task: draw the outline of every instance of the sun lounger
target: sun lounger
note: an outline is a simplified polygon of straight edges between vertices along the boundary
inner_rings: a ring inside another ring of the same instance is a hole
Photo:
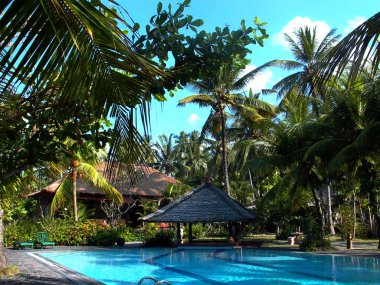
[[[19,241],[14,241],[13,246],[14,249],[21,249],[25,247],[29,247],[34,248],[34,241],[29,241],[25,242]]]
[[[54,247],[55,243],[56,242],[49,241],[48,234],[47,232],[38,232],[37,234],[37,238],[36,247],[43,247],[50,246]]]

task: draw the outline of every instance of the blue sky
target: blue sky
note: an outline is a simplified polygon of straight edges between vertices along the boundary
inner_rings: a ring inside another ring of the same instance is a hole
[[[337,33],[344,36],[363,21],[380,11],[380,0],[296,0],[268,0],[264,1],[252,0],[192,0],[190,6],[184,13],[192,15],[195,19],[200,18],[205,22],[201,28],[208,32],[213,31],[216,26],[222,27],[229,25],[231,29],[237,29],[240,25],[240,20],[245,19],[247,25],[253,25],[253,20],[255,16],[268,23],[266,28],[270,37],[263,48],[257,45],[252,47],[251,64],[248,68],[252,68],[274,59],[293,59],[282,36],[284,32],[291,34],[296,27],[307,25],[317,27],[318,34],[322,37],[333,28],[337,28]],[[199,108],[193,104],[181,108],[177,107],[178,100],[191,94],[190,90],[178,91],[173,98],[168,97],[168,101],[162,104],[153,102],[151,118],[152,138],[156,139],[158,135],[164,133],[168,134],[172,133],[177,134],[181,131],[189,132],[193,130],[200,130],[210,111],[208,108]],[[127,10],[133,19],[143,27],[148,23],[151,16],[155,14],[158,1],[152,0],[119,0],[120,4]],[[249,85],[254,89],[269,88],[284,76],[284,72],[277,69],[269,69]],[[178,1],[167,1],[162,1],[165,8],[169,2],[174,6]],[[272,103],[276,101],[275,96],[263,98]]]

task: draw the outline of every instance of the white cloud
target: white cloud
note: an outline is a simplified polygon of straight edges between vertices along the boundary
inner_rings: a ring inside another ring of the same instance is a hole
[[[267,89],[273,87],[268,85],[271,81],[273,74],[270,70],[267,69],[263,71],[248,83],[244,90],[247,90],[252,89],[253,92],[258,92],[263,89]],[[249,65],[243,70],[242,75],[243,75],[255,69],[257,67],[253,65]]]
[[[358,16],[352,19],[348,20],[348,22],[346,26],[343,31],[345,35],[349,33],[365,21],[367,19],[361,16]]]
[[[293,33],[298,29],[305,26],[316,27],[317,33],[317,38],[319,41],[322,40],[331,29],[327,23],[323,21],[314,21],[308,17],[303,17],[297,16],[291,20],[284,26],[280,32],[273,35],[273,42],[282,46],[284,49],[289,50],[289,43],[285,40],[284,33],[285,33],[292,37]]]
[[[196,123],[202,120],[200,118],[197,114],[193,113],[188,117],[187,122],[193,127],[194,127],[198,124]]]

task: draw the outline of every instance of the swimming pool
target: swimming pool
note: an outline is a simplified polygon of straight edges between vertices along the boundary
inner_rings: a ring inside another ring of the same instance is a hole
[[[85,251],[73,252],[49,252],[41,253],[42,256],[108,285],[135,285],[143,276],[153,276],[160,280],[164,279],[168,280],[173,284],[187,285],[202,284],[237,284],[241,285],[297,284],[380,284],[380,259],[359,257],[331,255],[319,255],[304,253],[283,251],[259,250],[244,248],[181,248],[174,249],[164,248],[132,248],[121,250]]]

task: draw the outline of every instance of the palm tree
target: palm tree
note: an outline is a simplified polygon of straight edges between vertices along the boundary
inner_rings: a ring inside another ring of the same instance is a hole
[[[174,175],[174,171],[176,168],[176,157],[175,144],[173,140],[174,138],[174,134],[170,134],[169,137],[165,134],[163,134],[158,136],[159,142],[155,143],[152,147],[157,161],[153,164],[157,164],[159,170],[164,173],[170,176]]]
[[[240,77],[242,67],[238,65],[236,66],[224,65],[218,67],[213,74],[192,83],[191,86],[201,94],[191,95],[179,101],[178,106],[185,106],[186,104],[193,103],[197,104],[201,107],[211,107],[212,110],[205,124],[211,124],[215,119],[219,121],[221,132],[221,138],[222,168],[224,188],[227,193],[230,194],[230,190],[228,170],[227,153],[226,118],[226,108],[233,108],[238,111],[254,117],[261,117],[258,109],[264,110],[268,113],[274,112],[274,107],[270,104],[254,98],[251,98],[235,93],[230,92],[240,90],[247,85],[249,81],[257,76],[266,66],[262,66]]]
[[[51,204],[51,211],[52,213],[66,205],[72,203],[74,221],[78,222],[77,191],[77,182],[78,176],[84,183],[89,183],[105,194],[107,198],[113,201],[120,206],[123,201],[123,197],[121,193],[111,185],[107,181],[96,169],[92,164],[98,164],[100,160],[99,152],[95,150],[92,143],[86,143],[81,146],[81,150],[74,155],[72,155],[67,169],[65,174],[61,180],[61,182],[57,189]],[[73,146],[73,142],[70,141],[66,143]],[[90,163],[85,163],[84,160],[86,160]]]
[[[331,78],[338,78],[349,69],[349,81],[354,83],[360,73],[370,61],[372,77],[378,72],[378,68],[380,61],[380,45],[378,40],[380,33],[379,23],[380,17],[380,11],[355,29],[336,45],[326,56],[327,65],[321,68],[318,73],[321,78],[318,83],[321,85]],[[377,119],[366,126],[354,142],[348,147],[344,149],[337,157],[341,159],[346,158],[348,153],[354,149],[358,155],[359,149],[364,150],[364,154],[370,153],[373,148],[371,134],[377,134]],[[376,114],[378,111],[376,105],[370,104],[374,110],[368,113]],[[376,96],[372,96],[372,100],[376,101]],[[369,151],[365,149],[369,145]],[[380,238],[378,247],[380,250]],[[339,159],[334,160],[339,162]],[[377,78],[377,83],[379,82]]]
[[[316,26],[312,29],[306,26],[301,28],[300,28],[294,32],[295,40],[288,34],[284,35],[289,44],[295,60],[274,60],[266,64],[270,66],[277,66],[289,70],[299,70],[285,77],[273,86],[273,89],[278,90],[278,96],[282,97],[289,93],[292,89],[296,88],[300,94],[309,94],[314,97],[323,97],[323,91],[321,86],[317,84],[317,71],[325,65],[325,56],[339,39],[339,36],[335,36],[335,29],[332,30],[319,42],[317,38]]]
[[[176,143],[177,169],[179,170],[176,175],[176,178],[184,178],[188,181],[197,184],[202,181],[203,177],[197,177],[200,173],[204,174],[207,170],[207,163],[209,159],[208,153],[205,149],[204,141],[202,140],[198,131],[193,131],[188,134],[182,131],[176,138]]]

